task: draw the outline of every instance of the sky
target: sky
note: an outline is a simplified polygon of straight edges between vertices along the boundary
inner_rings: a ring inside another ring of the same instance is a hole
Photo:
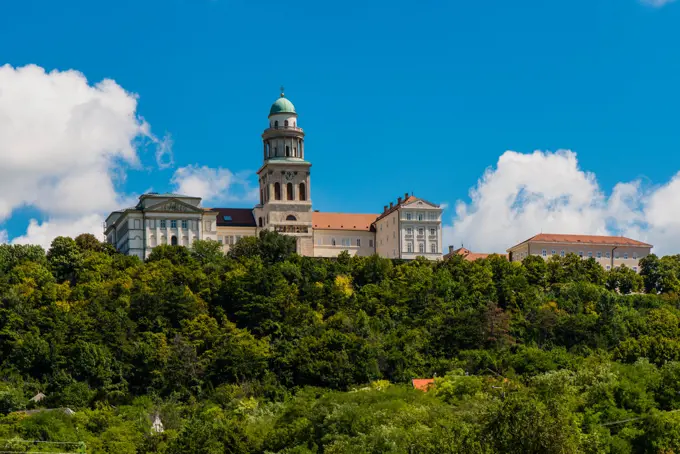
[[[539,232],[625,235],[653,243],[658,254],[680,254],[680,130],[677,126],[680,101],[680,2],[657,0],[488,0],[484,2],[404,1],[341,2],[246,0],[127,0],[88,2],[81,0],[8,0],[0,3],[0,241],[48,245],[56,235],[102,234],[102,223],[109,211],[132,205],[144,191],[180,191],[204,197],[204,206],[252,207],[257,197],[256,171],[261,164],[261,138],[270,105],[278,98],[280,85],[295,105],[306,134],[306,158],[312,162],[311,196],[315,210],[372,213],[407,192],[444,206],[445,243],[484,252],[499,252]]]

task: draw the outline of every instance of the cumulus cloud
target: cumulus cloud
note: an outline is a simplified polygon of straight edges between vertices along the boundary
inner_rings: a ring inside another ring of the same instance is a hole
[[[101,222],[105,213],[126,203],[127,196],[117,193],[115,182],[124,169],[141,167],[138,148],[150,144],[156,148],[156,158],[163,163],[171,162],[169,139],[159,139],[150,132],[150,126],[137,115],[137,96],[126,91],[112,80],[106,79],[93,85],[89,84],[84,75],[74,70],[46,72],[43,68],[33,65],[16,68],[6,65],[0,68],[0,180],[0,223],[10,217],[17,208],[31,206],[39,210],[47,220],[41,224],[32,220],[25,235],[15,241],[29,242],[47,245],[55,235],[76,235],[84,231],[101,235]]]
[[[205,203],[238,202],[255,202],[258,198],[258,189],[250,186],[245,173],[234,174],[229,169],[193,166],[191,165],[177,169],[171,180],[175,188],[175,192],[201,197]]]
[[[487,169],[474,188],[470,189],[470,201],[456,203],[452,225],[445,227],[444,238],[447,244],[460,245],[483,252],[503,252],[509,247],[538,233],[608,234],[629,236],[655,244],[656,253],[671,253],[680,249],[680,237],[674,234],[680,226],[680,200],[675,196],[680,190],[680,173],[663,186],[645,189],[640,181],[618,183],[608,196],[596,182],[595,175],[580,169],[576,154],[570,151],[562,150],[553,153],[537,151],[528,155],[508,150],[499,159],[495,167]]]
[[[674,2],[676,0],[640,0],[643,4],[657,8],[663,7],[667,4]]]

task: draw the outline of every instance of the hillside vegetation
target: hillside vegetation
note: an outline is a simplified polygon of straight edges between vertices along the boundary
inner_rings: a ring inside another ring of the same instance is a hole
[[[593,259],[528,257],[521,265],[496,256],[470,263],[458,257],[437,264],[426,261],[399,262],[377,257],[326,260],[295,256],[293,239],[266,232],[259,238],[243,238],[225,258],[216,242],[197,241],[192,248],[157,246],[146,262],[116,253],[90,235],[55,239],[47,253],[38,246],[0,245],[0,450],[21,452],[17,440],[85,441],[89,453],[219,454],[224,453],[348,454],[353,453],[680,453],[680,257],[646,257],[641,264],[641,276],[626,268],[605,272]],[[411,379],[436,377],[434,387],[427,393],[412,389]],[[150,430],[157,414],[165,428],[161,434]],[[46,397],[38,403],[29,400],[41,391]]]

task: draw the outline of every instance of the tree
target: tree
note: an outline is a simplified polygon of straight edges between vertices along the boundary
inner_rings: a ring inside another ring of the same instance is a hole
[[[633,292],[637,292],[641,290],[643,286],[643,278],[634,271],[624,265],[620,267],[614,268],[606,273],[606,278],[605,287],[610,290],[618,291],[623,294],[627,294]]]
[[[77,244],[72,238],[59,236],[52,241],[51,246],[47,254],[47,259],[58,282],[71,281],[74,279],[76,271],[82,265],[82,254]]]

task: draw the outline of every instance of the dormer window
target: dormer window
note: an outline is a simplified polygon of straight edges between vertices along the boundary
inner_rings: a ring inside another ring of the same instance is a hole
[[[232,221],[232,217],[228,215],[224,215],[226,216],[223,216],[223,220],[228,222]]]

